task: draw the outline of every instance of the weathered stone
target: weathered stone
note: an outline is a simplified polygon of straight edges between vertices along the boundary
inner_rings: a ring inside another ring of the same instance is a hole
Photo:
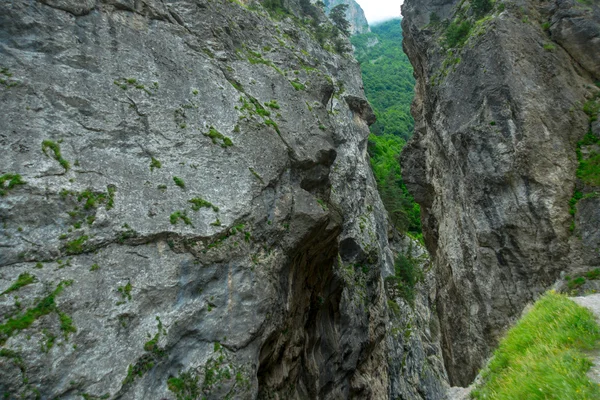
[[[577,218],[583,241],[571,232],[570,200],[575,190],[577,166],[576,145],[591,127],[582,106],[598,89],[593,83],[598,63],[594,33],[599,21],[597,4],[584,7],[573,1],[555,1],[551,7],[530,1],[498,4],[480,23],[474,24],[464,45],[453,49],[446,49],[444,37],[448,25],[457,15],[472,16],[469,4],[450,0],[407,1],[403,5],[404,46],[413,65],[417,79],[415,100],[412,109],[415,120],[415,135],[402,154],[404,181],[421,206],[425,240],[437,272],[436,310],[440,321],[445,364],[452,384],[464,386],[469,384],[510,322],[519,316],[523,306],[552,285],[562,271],[598,267],[596,222],[599,209],[596,202],[581,202]],[[546,18],[551,18],[550,33],[543,29]]]

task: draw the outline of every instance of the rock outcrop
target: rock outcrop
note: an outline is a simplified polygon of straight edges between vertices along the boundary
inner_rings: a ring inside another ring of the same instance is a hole
[[[332,399],[443,398],[447,380],[441,360],[439,336],[430,300],[436,291],[430,274],[419,285],[413,309],[386,288],[383,279],[393,274],[394,252],[404,251],[407,242],[389,247],[386,216],[371,173],[366,148],[373,113],[364,97],[359,67],[349,54],[332,54],[317,42],[310,27],[301,24],[300,3],[290,0],[283,5],[296,16],[269,13],[258,3],[221,0],[143,1],[113,0],[4,1],[0,6],[0,141],[3,151],[0,166],[0,390],[5,398],[118,399]],[[388,306],[406,310],[390,319]]]
[[[363,10],[358,3],[354,0],[324,0],[326,12],[328,13],[334,7],[340,4],[345,4],[349,6],[346,13],[346,17],[350,25],[349,31],[352,35],[370,32],[370,29]]]
[[[565,0],[539,2],[527,1],[505,2],[437,0],[407,0],[402,8],[405,49],[414,67],[417,82],[413,113],[415,120],[415,135],[402,154],[403,175],[406,185],[421,206],[425,240],[432,257],[437,277],[436,311],[440,321],[445,364],[452,384],[465,386],[469,384],[509,323],[520,314],[524,306],[554,283],[562,271],[587,270],[600,265],[598,224],[600,213],[598,164],[600,137],[596,122],[599,105],[598,71],[600,12],[597,2]]]

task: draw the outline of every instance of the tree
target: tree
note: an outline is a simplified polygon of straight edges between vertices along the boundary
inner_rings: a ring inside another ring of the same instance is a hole
[[[349,32],[350,24],[345,16],[348,8],[348,4],[339,4],[331,9],[330,14],[329,12],[329,17],[333,22],[336,27],[347,36],[351,33]]]

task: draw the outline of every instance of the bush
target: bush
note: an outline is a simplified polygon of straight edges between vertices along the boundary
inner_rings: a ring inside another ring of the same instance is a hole
[[[464,21],[460,24],[455,21],[448,26],[446,33],[446,45],[451,48],[454,47],[462,46],[469,36],[472,26],[469,21]]]
[[[471,0],[472,2],[472,8],[476,16],[481,16],[487,13],[492,10],[493,6],[493,4],[491,0]]]

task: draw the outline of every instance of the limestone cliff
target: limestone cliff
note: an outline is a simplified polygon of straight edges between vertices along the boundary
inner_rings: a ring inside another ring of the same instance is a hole
[[[43,0],[0,3],[0,142],[3,148],[0,169],[0,390],[4,398],[79,399],[332,399],[443,398],[446,382],[432,302],[436,287],[429,269],[420,283],[412,307],[383,282],[393,273],[394,252],[404,252],[409,243],[401,237],[389,246],[387,221],[365,153],[373,112],[364,97],[358,65],[349,54],[332,53],[333,43],[319,43],[311,27],[303,24],[298,1],[285,0],[286,15],[277,8],[271,16],[260,3],[214,0],[155,1],[151,0]]]
[[[553,284],[562,271],[587,270],[600,265],[599,240],[600,199],[598,171],[600,136],[597,119],[600,99],[598,84],[600,60],[600,9],[597,1],[505,1],[407,0],[403,7],[404,45],[414,67],[417,82],[413,113],[415,120],[415,135],[402,155],[403,175],[406,184],[421,206],[425,238],[437,275],[436,311],[440,321],[445,362],[451,383],[464,386],[470,382],[509,322],[519,315],[525,305]]]
[[[350,30],[349,28],[351,34],[358,34],[370,32],[369,26],[363,11],[359,4],[354,0],[324,0],[327,14],[330,10],[337,5],[344,4],[349,5],[346,13],[346,17],[350,25]]]

